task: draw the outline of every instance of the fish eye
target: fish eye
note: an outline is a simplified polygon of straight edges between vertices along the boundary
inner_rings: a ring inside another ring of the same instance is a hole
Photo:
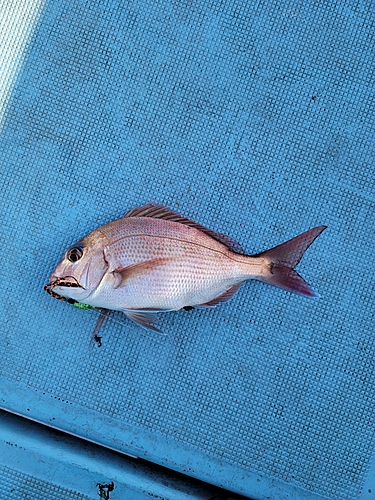
[[[83,253],[83,247],[76,245],[78,246],[71,247],[67,252],[66,257],[69,261],[74,263],[76,262],[82,257]]]

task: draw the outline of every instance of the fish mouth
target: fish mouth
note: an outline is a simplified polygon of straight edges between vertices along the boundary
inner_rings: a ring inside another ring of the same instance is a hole
[[[69,287],[86,289],[78,283],[77,279],[72,276],[68,276],[60,278],[55,276],[50,276],[50,282],[44,286],[44,290],[53,297],[60,300],[66,301],[70,301],[75,299],[68,299],[65,297],[61,296],[52,290],[55,287]]]

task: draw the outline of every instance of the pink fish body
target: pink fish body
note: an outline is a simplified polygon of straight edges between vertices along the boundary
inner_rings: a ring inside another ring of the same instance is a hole
[[[46,288],[53,295],[75,300],[95,307],[123,311],[129,318],[147,328],[156,329],[157,320],[154,313],[178,310],[185,307],[209,307],[228,300],[247,279],[257,279],[306,296],[316,296],[309,285],[293,270],[308,247],[326,227],[322,226],[310,230],[283,244],[255,256],[246,255],[240,245],[229,237],[214,232],[181,216],[167,207],[150,203],[126,213],[122,218],[106,224],[95,230],[67,250],[62,260],[53,272]]]

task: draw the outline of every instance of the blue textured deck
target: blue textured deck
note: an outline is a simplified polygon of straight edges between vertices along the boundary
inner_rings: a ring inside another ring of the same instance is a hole
[[[314,494],[331,499],[375,498],[375,447],[374,220],[375,198],[374,170],[373,41],[371,1],[248,2],[164,1],[73,2],[46,2],[14,85],[0,138],[1,208],[0,324],[2,341],[0,368],[0,406],[113,448],[148,459],[256,499],[314,498]],[[213,310],[172,313],[161,316],[165,336],[146,332],[116,313],[102,331],[102,348],[88,349],[96,312],[80,311],[48,296],[42,288],[66,247],[93,229],[134,206],[152,200],[163,202],[213,229],[234,237],[252,254],[282,242],[315,225],[326,224],[329,228],[311,247],[297,268],[321,295],[320,300],[309,300],[257,282],[247,283],[231,302]]]

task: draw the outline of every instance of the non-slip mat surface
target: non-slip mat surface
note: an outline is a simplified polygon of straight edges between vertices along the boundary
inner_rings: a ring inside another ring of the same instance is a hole
[[[176,2],[51,2],[46,3],[8,106],[0,144],[0,166],[2,172],[0,237],[2,244],[0,273],[2,406],[58,426],[60,419],[70,418],[73,432],[97,441],[99,419],[118,423],[118,432],[103,435],[103,444],[144,456],[239,492],[261,498],[268,494],[248,478],[250,471],[285,482],[274,498],[282,498],[294,486],[334,499],[358,498],[368,477],[375,444],[374,305],[374,176],[373,55],[371,2],[213,2],[196,1]],[[237,239],[250,254],[262,251],[318,224],[329,226],[306,254],[298,269],[321,295],[319,300],[308,300],[254,281],[245,285],[231,302],[213,310],[172,313],[161,316],[165,336],[145,332],[116,313],[102,330],[103,346],[89,351],[89,338],[96,319],[95,312],[79,311],[48,296],[42,288],[66,247],[99,225],[121,215],[129,208],[155,199],[172,206],[186,216]],[[28,407],[14,396],[30,387],[45,403]],[[121,428],[131,428],[142,443],[125,441]],[[206,466],[193,468],[195,452],[206,456]],[[177,445],[187,450],[178,460],[169,459]],[[219,465],[228,464],[238,472],[218,475]],[[150,451],[144,443],[151,436]],[[15,389],[5,394],[4,386]]]
[[[33,475],[28,475],[8,467],[4,466],[0,468],[0,476],[4,490],[6,487],[6,496],[2,498],[17,499],[26,498],[32,500],[48,500],[52,498],[55,500],[88,500],[88,497],[81,495],[78,493],[59,486],[54,485],[46,481],[36,479]],[[0,493],[0,497],[2,497],[2,493]]]

